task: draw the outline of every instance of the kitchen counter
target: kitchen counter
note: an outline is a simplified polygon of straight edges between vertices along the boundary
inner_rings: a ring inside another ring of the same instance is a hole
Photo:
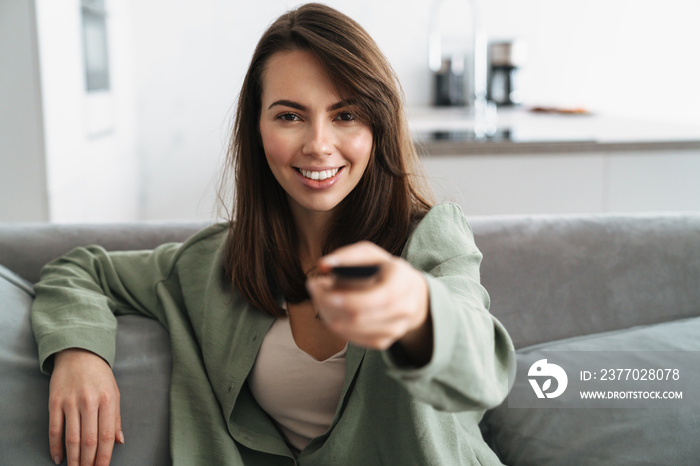
[[[475,154],[562,153],[628,151],[700,150],[700,125],[695,127],[661,122],[593,114],[536,113],[523,109],[506,108],[498,110],[493,136],[477,141],[474,136],[474,119],[466,108],[413,107],[408,109],[409,124],[421,155],[466,155]]]
[[[408,113],[410,126],[427,176],[436,194],[437,200],[458,202],[468,215],[515,214],[548,214],[665,211],[700,211],[700,126],[694,127],[594,114],[569,114],[535,113],[520,109],[499,110],[494,136],[481,140],[474,139],[474,122],[465,109],[445,108],[411,108]]]

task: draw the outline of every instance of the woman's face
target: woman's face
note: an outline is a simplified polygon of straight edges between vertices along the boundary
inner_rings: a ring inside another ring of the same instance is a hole
[[[343,96],[338,95],[320,61],[308,51],[278,52],[270,58],[263,74],[260,131],[267,161],[273,174],[287,194],[292,211],[296,216],[331,211],[348,195],[361,179],[370,158],[373,137],[370,127],[358,119],[355,107]]]

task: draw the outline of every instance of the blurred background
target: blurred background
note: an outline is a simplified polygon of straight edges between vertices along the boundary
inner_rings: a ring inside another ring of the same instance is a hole
[[[695,0],[586,0],[486,0],[478,9],[473,2],[414,0],[323,1],[356,19],[375,38],[399,76],[427,170],[442,198],[460,201],[468,214],[513,214],[700,209],[700,116],[699,3]],[[217,218],[216,181],[227,146],[236,98],[255,43],[272,20],[300,2],[273,0],[189,0],[0,0],[0,221],[97,222]],[[469,105],[475,55],[474,29],[484,32],[488,44],[507,44],[506,74],[514,82],[493,81],[499,68],[489,53],[489,83],[499,87],[498,121],[505,122],[482,139],[473,133],[473,113],[458,106],[435,108],[438,70],[428,66],[430,32],[441,32],[443,57],[452,58],[453,74],[467,77],[465,96]],[[443,127],[457,129],[453,143],[433,140]],[[514,99],[504,103],[504,92]]]

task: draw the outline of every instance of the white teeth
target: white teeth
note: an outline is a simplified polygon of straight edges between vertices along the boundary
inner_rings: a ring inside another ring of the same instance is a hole
[[[334,168],[334,169],[319,171],[314,171],[301,169],[299,170],[304,177],[314,180],[322,181],[326,179],[330,178],[334,176],[339,172],[339,168]]]

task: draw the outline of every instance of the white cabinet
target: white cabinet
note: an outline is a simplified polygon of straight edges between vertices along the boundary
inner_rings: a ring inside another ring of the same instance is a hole
[[[468,215],[595,213],[661,211],[700,211],[700,126],[685,126],[664,122],[631,119],[608,115],[591,115],[571,116],[533,113],[522,109],[499,110],[497,128],[508,139],[477,142],[459,138],[474,129],[474,120],[462,109],[414,108],[409,111],[409,119],[414,136],[421,141],[418,145],[426,171],[440,201],[451,200],[460,204]],[[428,137],[439,133],[452,135],[458,139],[436,140]]]
[[[424,167],[439,201],[447,200],[459,203],[467,215],[597,213],[610,212],[677,211],[700,211],[700,148],[679,150],[611,150],[601,151],[501,154],[474,154],[472,149],[469,153],[449,155],[426,155],[422,157]]]
[[[700,150],[636,153],[611,153],[606,155],[607,193],[606,211],[700,211]]]

